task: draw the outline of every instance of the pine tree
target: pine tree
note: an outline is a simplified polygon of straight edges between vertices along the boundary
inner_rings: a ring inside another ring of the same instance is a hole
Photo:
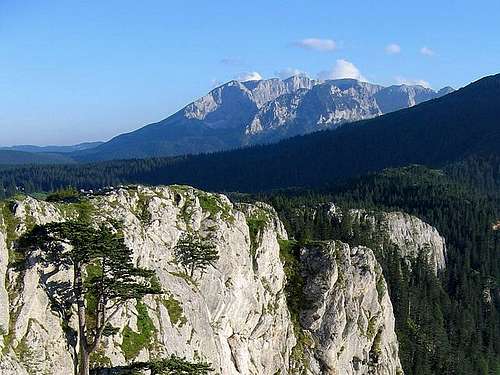
[[[178,242],[174,250],[176,260],[183,266],[186,273],[192,278],[196,270],[200,270],[202,274],[209,266],[214,266],[214,263],[218,260],[219,256],[215,245],[209,242],[202,240],[199,236],[191,234],[185,234]]]
[[[86,222],[74,222],[53,223],[35,227],[20,239],[20,247],[26,251],[28,256],[32,253],[41,250],[42,259],[46,264],[55,267],[56,271],[73,268],[72,281],[60,285],[64,290],[64,300],[59,301],[67,311],[76,304],[78,319],[79,353],[78,375],[89,375],[89,357],[98,347],[106,329],[110,328],[110,321],[127,302],[133,299],[140,299],[146,295],[162,293],[153,281],[154,272],[134,266],[132,259],[132,251],[125,243],[121,232],[108,223],[95,227]]]
[[[208,375],[209,373],[214,371],[209,363],[201,362],[193,363],[186,360],[185,358],[181,358],[171,354],[169,358],[154,360],[147,362],[134,364],[129,367],[131,372],[126,373],[132,375],[139,375],[140,371],[149,370],[152,375]]]

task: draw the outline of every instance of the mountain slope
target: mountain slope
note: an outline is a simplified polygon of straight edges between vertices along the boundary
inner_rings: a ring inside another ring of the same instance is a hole
[[[7,165],[30,164],[57,164],[74,163],[74,160],[64,155],[49,153],[34,153],[21,151],[5,150],[0,150],[0,164]]]
[[[25,145],[19,145],[4,147],[0,147],[0,150],[20,151],[34,153],[67,153],[89,149],[96,147],[104,143],[105,142],[87,142],[74,145],[66,146],[47,146]]]
[[[151,184],[184,183],[211,190],[228,191],[258,191],[296,186],[305,187],[315,187],[338,183],[342,179],[386,168],[416,164],[439,166],[461,160],[471,155],[484,154],[500,155],[500,107],[497,102],[500,95],[500,75],[487,77],[444,97],[373,119],[344,126],[334,131],[326,131],[292,138],[279,143],[205,155],[144,160],[107,162],[80,166],[29,168],[14,171],[7,170],[0,173],[0,180],[9,181],[13,179],[20,184],[32,184],[37,189],[46,190],[69,185],[86,188],[93,188],[122,183],[146,183]]]
[[[251,144],[266,143],[297,135],[305,134],[320,130],[333,129],[345,123],[368,119],[387,113],[414,106],[428,100],[443,96],[454,90],[446,87],[438,92],[421,86],[409,86],[405,85],[385,87],[351,79],[338,79],[315,85],[311,90],[300,90],[292,94],[282,96],[268,103],[261,108],[245,131],[244,144]]]
[[[231,149],[248,144],[269,143],[288,137],[320,130],[334,128],[344,123],[375,117],[387,112],[409,107],[424,101],[446,94],[446,89],[438,92],[418,86],[392,86],[387,88],[350,79],[344,79],[321,82],[312,80],[303,76],[296,76],[283,80],[275,79],[245,82],[231,81],[217,88],[173,115],[162,121],[152,124],[130,133],[117,136],[108,142],[95,148],[74,153],[75,158],[85,161],[138,158],[190,154],[196,154]]]
[[[164,120],[144,127],[131,133],[119,135],[103,145],[91,150],[75,153],[80,160],[104,160],[187,154],[191,153],[210,152],[239,147],[244,127],[250,121],[261,105],[282,95],[301,89],[311,88],[315,82],[306,77],[292,77],[283,81],[276,79],[245,82],[231,81],[213,90],[205,96],[190,104],[178,112]]]

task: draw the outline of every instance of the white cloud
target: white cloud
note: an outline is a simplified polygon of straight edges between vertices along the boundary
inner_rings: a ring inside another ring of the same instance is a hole
[[[236,80],[244,82],[249,81],[261,80],[264,78],[257,72],[245,72],[243,73],[242,73],[235,78]]]
[[[350,78],[355,79],[361,81],[366,81],[366,79],[361,73],[357,67],[352,63],[348,61],[343,59],[339,59],[331,70],[323,71],[318,74],[318,78],[321,80],[335,79],[346,78]]]
[[[421,48],[420,51],[421,54],[427,56],[431,56],[435,55],[435,52],[431,49],[425,46]]]
[[[294,42],[294,45],[301,48],[320,51],[324,52],[328,51],[332,51],[336,49],[337,45],[335,41],[331,39],[308,38]]]
[[[217,87],[222,85],[224,83],[221,80],[214,78],[211,80],[211,84],[213,88]]]
[[[279,78],[284,79],[288,78],[292,76],[302,75],[303,76],[307,76],[307,73],[298,69],[294,68],[286,68],[276,72],[275,73]]]
[[[385,50],[387,54],[398,54],[401,52],[401,48],[400,45],[393,43],[386,46]]]
[[[414,85],[418,85],[422,86],[426,88],[431,88],[431,86],[429,82],[425,80],[421,79],[409,79],[404,77],[398,76],[399,77],[395,77],[397,84],[402,85],[407,85],[411,86]]]

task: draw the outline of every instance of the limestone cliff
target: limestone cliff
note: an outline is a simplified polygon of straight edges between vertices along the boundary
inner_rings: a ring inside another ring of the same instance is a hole
[[[15,239],[36,224],[67,220],[89,214],[96,222],[111,219],[123,221],[126,242],[134,251],[134,261],[140,266],[154,270],[165,294],[129,303],[111,322],[118,332],[104,339],[100,350],[91,357],[94,367],[111,367],[166,356],[173,353],[191,360],[201,359],[211,363],[217,374],[293,374],[303,370],[310,374],[377,374],[401,374],[391,303],[380,268],[369,248],[351,248],[337,241],[309,245],[301,250],[300,263],[301,287],[309,302],[299,311],[291,311],[288,291],[290,287],[280,255],[280,244],[287,242],[287,234],[273,209],[263,204],[234,206],[225,196],[207,193],[183,186],[149,188],[139,187],[124,188],[90,196],[78,204],[50,203],[28,197],[9,204],[3,203],[0,223],[0,373],[7,375],[44,374],[65,375],[74,373],[76,338],[74,333],[75,317],[61,317],[51,306],[55,282],[63,282],[69,278],[68,272],[57,272],[43,265],[35,255],[25,261],[31,265],[21,271],[13,266],[16,262]],[[191,279],[175,261],[172,250],[185,231],[195,231],[215,244],[220,256],[215,266]],[[303,355],[297,355],[297,348],[303,348]],[[298,323],[293,317],[299,313]]]
[[[387,286],[380,267],[370,249],[363,247],[353,247],[337,241],[316,244],[301,251],[301,260],[305,281],[304,293],[309,305],[301,314],[301,325],[311,333],[316,344],[314,352],[310,359],[310,373],[317,374],[402,374],[400,363],[399,365],[397,338],[394,331],[395,323],[391,303],[387,291]]]
[[[372,237],[378,237],[378,241],[387,242],[397,247],[401,255],[409,261],[416,258],[420,255],[425,256],[431,268],[435,274],[440,271],[444,270],[446,266],[446,242],[443,236],[435,228],[416,217],[402,212],[394,212],[372,211],[361,209],[342,210],[333,203],[330,203],[319,208],[327,211],[332,220],[343,221],[349,219],[364,227],[365,232]]]

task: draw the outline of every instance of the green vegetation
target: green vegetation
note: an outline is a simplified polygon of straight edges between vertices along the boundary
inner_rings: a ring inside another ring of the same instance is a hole
[[[179,215],[183,222],[188,226],[188,230],[190,230],[189,224],[192,218],[193,212],[193,208],[195,203],[194,199],[191,194],[188,193],[189,190],[193,190],[190,187],[181,185],[174,185],[169,188],[185,200],[184,204],[181,209]],[[175,198],[176,202],[179,198]]]
[[[186,317],[184,316],[184,312],[182,307],[182,303],[175,299],[175,298],[172,294],[168,298],[164,296],[161,300],[163,305],[167,310],[170,320],[173,325],[177,325],[180,329],[187,321]]]
[[[111,223],[102,223],[98,227],[87,221],[69,221],[36,226],[20,238],[19,246],[27,255],[42,248],[43,261],[53,265],[57,270],[73,269],[73,280],[65,282],[55,283],[52,287],[58,291],[51,296],[51,306],[68,321],[74,305],[78,315],[79,360],[79,375],[89,375],[90,365],[90,355],[98,350],[102,337],[106,334],[112,334],[114,330],[110,325],[110,321],[130,299],[137,299],[137,303],[139,335],[128,329],[124,330],[124,353],[131,355],[149,340],[153,329],[152,322],[147,314],[147,308],[140,300],[143,296],[151,294],[160,294],[161,290],[150,284],[155,272],[135,267],[132,261],[132,251],[125,243],[122,233]],[[62,247],[62,243],[71,245],[70,249]]]
[[[25,336],[19,343],[14,350],[14,351],[19,359],[26,367],[30,375],[36,375],[36,371],[32,367],[31,365],[33,362],[36,363],[36,355],[27,344]]]
[[[56,202],[55,203],[61,214],[63,216],[67,219],[72,220],[77,220],[81,222],[91,223],[96,210],[96,208],[89,199],[85,197],[81,197],[78,201],[74,203]]]
[[[280,248],[280,258],[283,265],[286,278],[285,295],[293,326],[295,335],[297,342],[295,346],[292,350],[291,356],[295,367],[304,369],[308,367],[306,352],[313,344],[312,340],[303,330],[300,323],[300,312],[308,307],[309,302],[303,291],[305,283],[301,275],[299,258],[300,244],[292,240],[279,240]]]
[[[73,187],[66,188],[60,189],[53,193],[47,195],[45,200],[48,202],[71,203],[79,203],[82,198],[82,194],[78,190]]]
[[[138,375],[144,373],[141,371],[150,371],[150,375],[207,375],[215,370],[211,366],[208,362],[192,362],[188,361],[184,358],[182,358],[172,355],[168,358],[158,359],[146,362],[137,363],[129,366],[122,371],[126,372],[118,372],[130,375]]]
[[[258,208],[257,211],[253,212],[250,216],[248,216],[246,220],[249,228],[250,240],[252,256],[255,256],[255,252],[259,245],[259,236],[269,223],[269,216],[267,212],[263,209]]]
[[[150,197],[146,196],[148,195],[138,193],[138,201],[136,207],[136,215],[143,225],[148,225],[151,223],[152,217],[151,213],[149,210],[149,203]]]
[[[234,218],[231,212],[231,207],[227,203],[223,202],[219,197],[214,194],[205,193],[200,191],[197,195],[200,203],[201,208],[205,211],[210,212],[211,216],[215,216],[220,213],[222,219],[231,223],[234,222]]]
[[[151,347],[156,330],[152,321],[148,314],[147,307],[141,300],[137,300],[136,304],[137,314],[137,324],[138,332],[133,331],[127,324],[123,331],[123,340],[121,346],[122,351],[126,360],[129,361],[137,357],[137,356],[142,349]]]
[[[376,333],[377,333],[375,329],[376,328],[375,326],[377,318],[376,316],[373,316],[369,318],[368,323],[366,334],[366,337],[371,340],[372,339],[373,339]]]
[[[379,358],[382,353],[381,348],[381,341],[382,331],[378,331],[376,334],[369,354],[371,362],[375,364],[378,363]]]
[[[186,233],[178,242],[174,250],[174,254],[177,262],[181,265],[188,276],[193,279],[195,271],[200,271],[202,275],[209,266],[214,266],[215,263],[219,258],[218,252],[215,245],[207,240],[202,240],[197,234]]]
[[[23,261],[24,257],[22,253],[18,251],[13,245],[16,240],[18,236],[16,232],[17,228],[20,223],[20,219],[15,216],[13,212],[15,203],[12,199],[7,201],[0,202],[1,208],[1,213],[3,220],[3,225],[5,229],[6,243],[8,248],[9,254],[9,264],[17,264]]]
[[[379,302],[381,302],[383,297],[384,296],[386,292],[386,288],[383,275],[381,271],[380,273],[377,273],[376,286],[377,293]]]
[[[92,353],[89,360],[90,364],[90,368],[94,368],[109,367],[112,365],[110,358],[108,358],[105,354],[104,350],[100,349]]]

